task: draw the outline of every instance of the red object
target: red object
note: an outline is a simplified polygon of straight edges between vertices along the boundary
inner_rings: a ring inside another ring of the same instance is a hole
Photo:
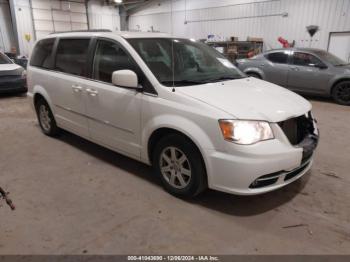
[[[278,40],[283,46],[283,48],[290,48],[291,46],[289,42],[285,39],[281,37],[279,37]]]

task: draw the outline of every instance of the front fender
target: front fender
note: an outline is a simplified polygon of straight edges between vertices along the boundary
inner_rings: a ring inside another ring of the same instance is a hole
[[[141,158],[150,164],[150,157],[148,154],[148,142],[152,134],[157,130],[162,128],[166,128],[175,130],[185,135],[192,140],[193,143],[197,146],[201,153],[203,157],[205,162],[204,149],[213,149],[214,146],[210,138],[199,125],[189,119],[180,116],[174,115],[165,114],[153,118],[144,125],[142,133],[142,147]]]

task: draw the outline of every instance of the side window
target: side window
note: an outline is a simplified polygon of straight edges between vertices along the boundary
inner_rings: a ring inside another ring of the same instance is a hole
[[[34,48],[30,63],[31,66],[35,66],[43,68],[48,69],[52,67],[52,52],[55,41],[55,37],[50,39],[46,39],[42,40],[36,44],[35,48]]]
[[[79,76],[85,76],[86,74],[87,63],[88,55],[88,50],[90,39],[60,39],[57,50],[56,55],[55,69],[59,71]]]
[[[111,83],[112,77],[112,72],[119,70],[132,70],[137,73],[137,69],[133,61],[129,55],[121,48],[119,44],[109,41],[99,40],[96,48],[93,65],[93,78],[104,82]]]
[[[302,66],[306,66],[313,67],[322,63],[319,59],[312,55],[307,53],[295,52],[293,56],[293,64],[295,65]]]
[[[285,64],[289,63],[288,62],[288,54],[284,52],[274,52],[276,53],[271,53],[264,56],[268,59],[268,60],[274,63]]]

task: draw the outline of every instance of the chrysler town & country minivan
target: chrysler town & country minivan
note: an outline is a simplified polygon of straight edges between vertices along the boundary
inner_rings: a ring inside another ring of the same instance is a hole
[[[276,85],[245,75],[218,52],[204,44],[191,39],[178,38],[158,33],[90,31],[52,34],[37,42],[31,56],[27,76],[29,91],[42,130],[46,135],[54,136],[64,129],[119,153],[153,166],[167,191],[177,196],[192,197],[209,188],[234,194],[249,195],[264,193],[280,188],[300,178],[310,169],[313,161],[313,154],[318,142],[318,130],[312,114],[310,103],[298,95]]]

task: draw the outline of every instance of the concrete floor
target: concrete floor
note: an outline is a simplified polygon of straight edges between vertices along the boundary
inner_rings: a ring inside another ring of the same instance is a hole
[[[0,185],[9,190],[18,209],[12,213],[6,206],[0,207],[0,254],[158,254],[299,254],[350,254],[350,178],[349,174],[350,160],[350,107],[345,107],[321,100],[312,101],[321,133],[321,141],[312,171],[300,180],[281,190],[260,196],[250,197],[238,197],[209,190],[194,201],[185,201],[172,197],[163,190],[149,167],[67,133],[56,139],[44,136],[40,131],[34,115],[30,108],[26,97],[7,96],[0,98]]]

